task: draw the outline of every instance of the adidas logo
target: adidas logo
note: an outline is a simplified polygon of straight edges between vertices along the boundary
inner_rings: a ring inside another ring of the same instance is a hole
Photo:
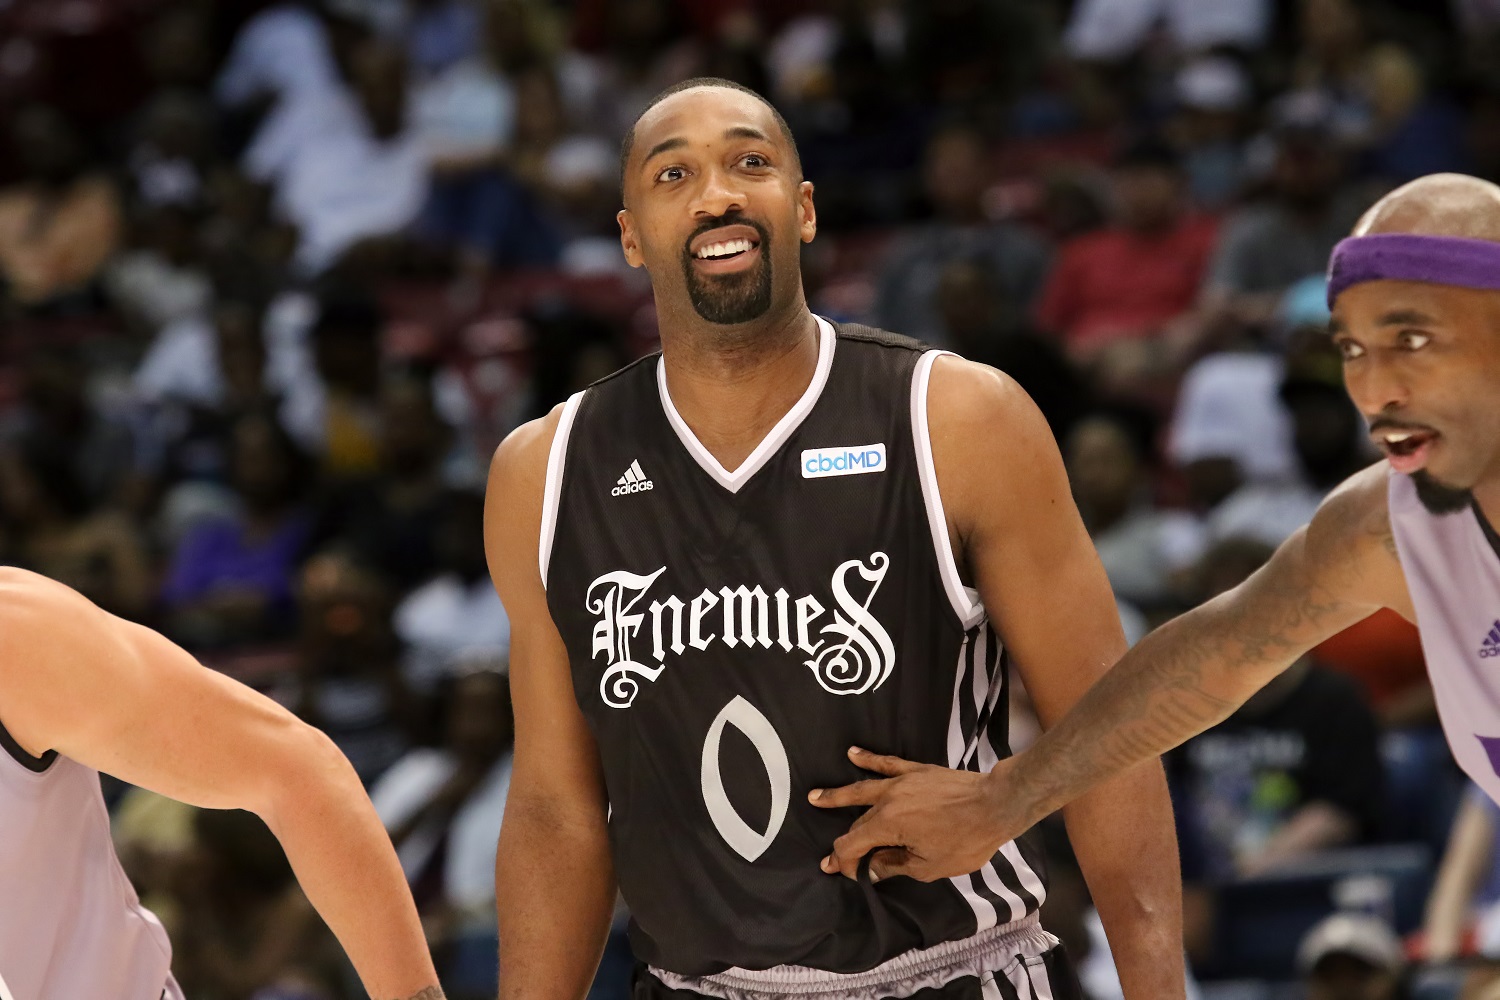
[[[1500,657],[1500,620],[1496,620],[1492,625],[1488,633],[1482,641],[1478,654],[1482,658]]]
[[[640,465],[638,460],[634,460],[623,475],[619,478],[617,486],[610,491],[613,496],[618,496],[652,490],[654,486],[653,482],[647,478]]]

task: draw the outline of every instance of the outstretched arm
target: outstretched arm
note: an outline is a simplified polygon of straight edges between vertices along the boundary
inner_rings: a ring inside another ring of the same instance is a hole
[[[874,848],[896,845],[919,857],[912,864],[919,877],[935,878],[973,870],[984,861],[984,850],[1006,841],[1101,782],[1141,764],[1219,722],[1308,649],[1383,606],[1412,615],[1396,555],[1385,504],[1385,468],[1383,463],[1357,475],[1327,499],[1311,523],[1283,544],[1271,561],[1241,586],[1162,626],[1125,655],[1033,748],[977,778],[953,772],[923,770],[886,790],[880,802],[834,845],[840,866]],[[951,810],[938,821],[928,811],[939,797]],[[953,832],[966,826],[987,835],[960,837]]]
[[[440,1000],[442,995],[411,895],[390,841],[350,764],[329,739],[255,691],[198,664],[189,654],[155,632],[107,614],[67,587],[22,570],[0,570],[0,713],[16,741],[33,754],[52,749],[83,764],[176,799],[205,808],[244,809],[257,813],[277,836],[306,895],[341,942],[374,1000]]]
[[[492,576],[512,623],[510,674],[516,721],[514,768],[498,850],[496,872],[502,999],[507,1000],[582,998],[587,994],[604,947],[617,893],[607,832],[607,804],[598,749],[575,698],[567,652],[549,612],[538,563],[538,543],[547,455],[558,420],[554,416],[521,427],[502,443],[493,460],[486,501],[486,547]]]

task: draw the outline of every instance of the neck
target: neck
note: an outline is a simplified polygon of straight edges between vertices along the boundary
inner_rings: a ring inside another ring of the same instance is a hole
[[[1500,531],[1500,478],[1477,485],[1472,492],[1476,503],[1490,525]]]
[[[749,329],[726,328],[706,329],[702,323],[662,329],[663,355],[668,389],[678,413],[700,441],[727,470],[738,468],[781,417],[797,402],[811,381],[817,364],[819,337],[817,322],[801,300],[787,317]]]

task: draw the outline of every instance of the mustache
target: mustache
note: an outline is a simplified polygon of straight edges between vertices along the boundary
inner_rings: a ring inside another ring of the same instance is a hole
[[[1369,432],[1373,434],[1385,430],[1436,433],[1435,429],[1427,425],[1397,419],[1392,417],[1382,416],[1371,420],[1369,426]]]
[[[692,256],[691,245],[698,237],[712,230],[733,225],[744,225],[756,230],[761,246],[766,246],[769,238],[768,233],[763,224],[738,212],[730,212],[722,216],[706,219],[696,227],[683,244],[683,254],[688,257]]]

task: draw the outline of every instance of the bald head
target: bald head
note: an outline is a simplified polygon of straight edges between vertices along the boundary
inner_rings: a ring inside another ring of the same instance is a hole
[[[1431,236],[1455,237],[1500,242],[1500,186],[1471,176],[1451,173],[1429,175],[1410,182],[1389,193],[1368,210],[1355,226],[1353,236],[1397,233]]]

